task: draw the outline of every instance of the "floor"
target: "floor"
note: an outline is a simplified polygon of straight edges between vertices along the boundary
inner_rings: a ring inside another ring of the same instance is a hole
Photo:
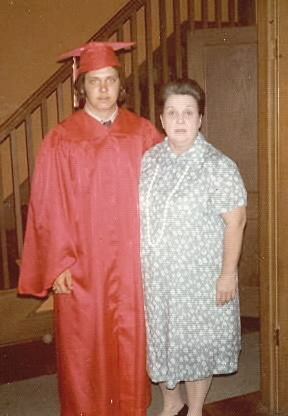
[[[241,396],[240,396],[211,404],[205,405],[204,408],[203,416],[268,416],[268,413],[264,406],[261,403],[260,396],[260,392],[256,392]]]
[[[58,415],[57,379],[55,361],[55,350],[53,341],[46,339],[46,343],[42,340],[28,344],[0,348],[0,416],[45,416]],[[203,416],[260,416],[267,415],[260,402],[259,383],[259,321],[254,318],[242,318],[242,352],[240,358],[239,372],[230,376],[214,377],[213,382],[206,401]],[[161,408],[161,398],[157,386],[152,386],[152,402],[146,416],[155,416]]]

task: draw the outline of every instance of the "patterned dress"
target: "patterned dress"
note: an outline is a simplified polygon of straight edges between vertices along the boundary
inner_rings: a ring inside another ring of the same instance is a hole
[[[142,220],[142,261],[147,323],[148,361],[148,372],[153,382],[167,381],[167,388],[173,389],[179,381],[190,381],[206,378],[213,374],[228,374],[236,371],[240,346],[240,318],[238,297],[224,306],[216,306],[216,282],[221,270],[223,247],[224,223],[221,214],[246,204],[246,193],[244,185],[235,163],[211,145],[199,134],[192,147],[181,155],[175,155],[166,140],[148,151],[143,158],[140,188],[140,201]]]

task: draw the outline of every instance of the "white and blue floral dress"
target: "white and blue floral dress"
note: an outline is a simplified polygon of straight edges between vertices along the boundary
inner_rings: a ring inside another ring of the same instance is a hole
[[[147,327],[148,356],[147,360],[148,370],[151,380],[155,382],[166,382],[168,388],[174,388],[179,381],[189,381],[202,379],[214,374],[228,374],[236,371],[240,346],[240,318],[238,297],[224,306],[216,306],[216,282],[221,270],[223,247],[224,223],[221,214],[246,204],[246,191],[236,164],[206,141],[200,132],[192,147],[180,155],[176,155],[169,146],[167,139],[146,152],[143,159],[140,186],[141,230],[141,252]]]

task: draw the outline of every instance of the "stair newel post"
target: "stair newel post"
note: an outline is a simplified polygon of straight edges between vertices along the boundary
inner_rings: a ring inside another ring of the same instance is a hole
[[[13,191],[14,197],[14,208],[16,228],[17,244],[18,254],[18,258],[21,258],[23,245],[23,230],[22,221],[21,206],[20,189],[20,185],[18,164],[17,139],[16,131],[14,128],[11,132],[10,141],[11,150],[12,170]]]
[[[149,110],[148,108],[149,119],[155,124],[155,102],[154,79],[153,56],[152,33],[152,0],[146,0],[145,5],[145,35],[146,51],[147,73],[148,81],[147,79],[148,91],[148,104]]]
[[[201,5],[201,9],[202,19],[201,17],[202,23],[202,27],[205,29],[209,28],[208,27],[208,0],[202,0]]]
[[[31,113],[27,114],[27,115],[25,119],[25,132],[26,148],[27,156],[28,174],[29,188],[31,188],[31,184],[33,171],[34,162],[33,143],[32,123],[31,122]]]
[[[118,28],[117,33],[117,41],[122,42],[124,40],[124,36],[123,25],[122,25]],[[123,73],[125,74],[125,61],[124,54],[120,54],[118,57],[119,60],[123,69]]]
[[[181,25],[180,8],[180,4],[179,0],[173,0],[173,21],[174,25],[175,47],[175,51],[176,75],[177,79],[182,77],[182,54],[181,33]]]
[[[228,13],[229,25],[232,27],[236,26],[235,25],[235,0],[229,0],[228,3]]]
[[[47,100],[45,95],[41,101],[41,123],[42,135],[43,137],[47,134],[48,130],[48,115]]]
[[[0,238],[2,257],[2,261],[3,283],[3,289],[9,289],[10,287],[9,271],[8,264],[8,257],[7,242],[5,222],[5,212],[4,201],[3,178],[2,169],[1,152],[1,148],[0,150],[0,205]]]
[[[217,28],[221,28],[222,24],[222,13],[221,0],[215,0],[215,19]]]
[[[57,115],[58,123],[61,122],[64,118],[64,107],[63,90],[63,86],[62,82],[60,82],[57,87],[56,93],[57,101]]]
[[[161,64],[162,82],[165,83],[168,81],[169,77],[168,54],[167,53],[167,21],[166,4],[166,0],[159,0],[159,18],[160,38],[161,60]]]
[[[133,91],[133,104],[134,110],[139,116],[140,114],[140,98],[139,77],[138,58],[138,54],[137,45],[136,47],[132,49],[132,69]],[[131,35],[131,40],[137,42],[138,31],[137,30],[137,16],[136,12],[134,12],[131,17],[131,23],[130,27]]]
[[[194,30],[195,26],[195,1],[193,0],[188,0],[187,8],[188,12],[188,16],[189,30],[192,31]]]

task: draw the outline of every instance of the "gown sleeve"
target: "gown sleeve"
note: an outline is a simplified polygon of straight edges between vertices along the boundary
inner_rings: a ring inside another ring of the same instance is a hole
[[[71,226],[72,222],[74,205],[69,166],[69,153],[61,141],[61,130],[57,129],[49,133],[44,140],[37,159],[33,178],[23,252],[21,262],[18,292],[22,294],[30,294],[41,297],[46,296],[56,277],[65,270],[71,267],[76,261],[76,249]]]
[[[151,122],[145,119],[146,124],[145,122],[144,139],[144,148],[143,150],[144,152],[150,148],[163,140],[163,136]]]

